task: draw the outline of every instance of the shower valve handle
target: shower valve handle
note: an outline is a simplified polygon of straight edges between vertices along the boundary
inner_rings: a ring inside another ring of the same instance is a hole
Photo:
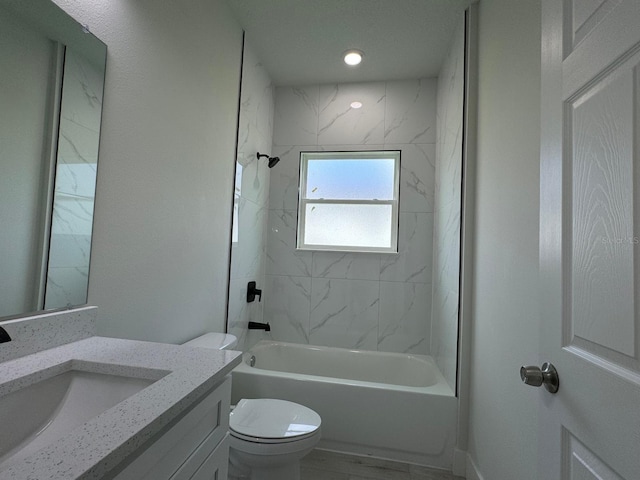
[[[261,300],[262,290],[256,288],[256,282],[254,281],[249,281],[247,287],[247,294],[246,298],[248,303],[254,302],[257,295],[259,303]]]

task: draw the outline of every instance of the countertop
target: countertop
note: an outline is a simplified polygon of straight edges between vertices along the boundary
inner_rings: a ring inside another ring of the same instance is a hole
[[[92,337],[1,363],[0,364],[0,396],[20,388],[73,368],[108,374],[133,376],[157,380],[151,385],[77,428],[63,438],[4,470],[0,471],[0,479],[43,480],[100,479],[124,460],[223,379],[241,360],[241,351],[221,351],[175,345],[99,337]]]

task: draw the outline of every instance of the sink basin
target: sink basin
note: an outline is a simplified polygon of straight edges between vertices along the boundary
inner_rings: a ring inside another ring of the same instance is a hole
[[[0,420],[2,424],[0,431],[0,470],[3,470],[38,450],[54,442],[84,423],[100,414],[155,382],[158,378],[148,379],[98,373],[77,369],[71,369],[50,378],[33,383],[0,397]]]

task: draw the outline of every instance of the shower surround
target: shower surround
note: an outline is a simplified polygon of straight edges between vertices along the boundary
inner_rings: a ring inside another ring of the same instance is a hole
[[[233,233],[228,330],[239,338],[239,348],[246,351],[261,339],[348,348],[433,355],[451,388],[455,388],[460,216],[464,30],[461,22],[438,79],[432,78],[383,82],[275,87],[249,45],[245,45],[233,223],[239,227]],[[342,151],[401,149],[399,254],[317,252],[295,250],[300,151]],[[262,302],[246,303],[247,282],[254,280],[263,291]],[[273,169],[254,157],[258,151],[282,158]],[[249,321],[271,322],[271,333],[247,329]],[[355,99],[363,104],[359,110],[349,107]]]
[[[435,174],[437,80],[433,78],[411,80],[276,88],[272,154],[280,157],[281,161],[271,172],[264,295],[264,319],[271,323],[271,339],[289,342],[382,351],[428,354],[430,350],[433,234]],[[295,246],[299,173],[299,152],[304,151],[401,150],[399,254],[319,252],[296,251]],[[358,110],[349,106],[356,100],[364,104]]]

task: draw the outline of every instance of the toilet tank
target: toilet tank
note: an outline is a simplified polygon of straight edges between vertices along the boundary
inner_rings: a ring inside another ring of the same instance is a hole
[[[198,337],[184,343],[184,345],[195,347],[207,348],[219,350],[232,349],[237,346],[237,337],[231,334],[211,332]]]

